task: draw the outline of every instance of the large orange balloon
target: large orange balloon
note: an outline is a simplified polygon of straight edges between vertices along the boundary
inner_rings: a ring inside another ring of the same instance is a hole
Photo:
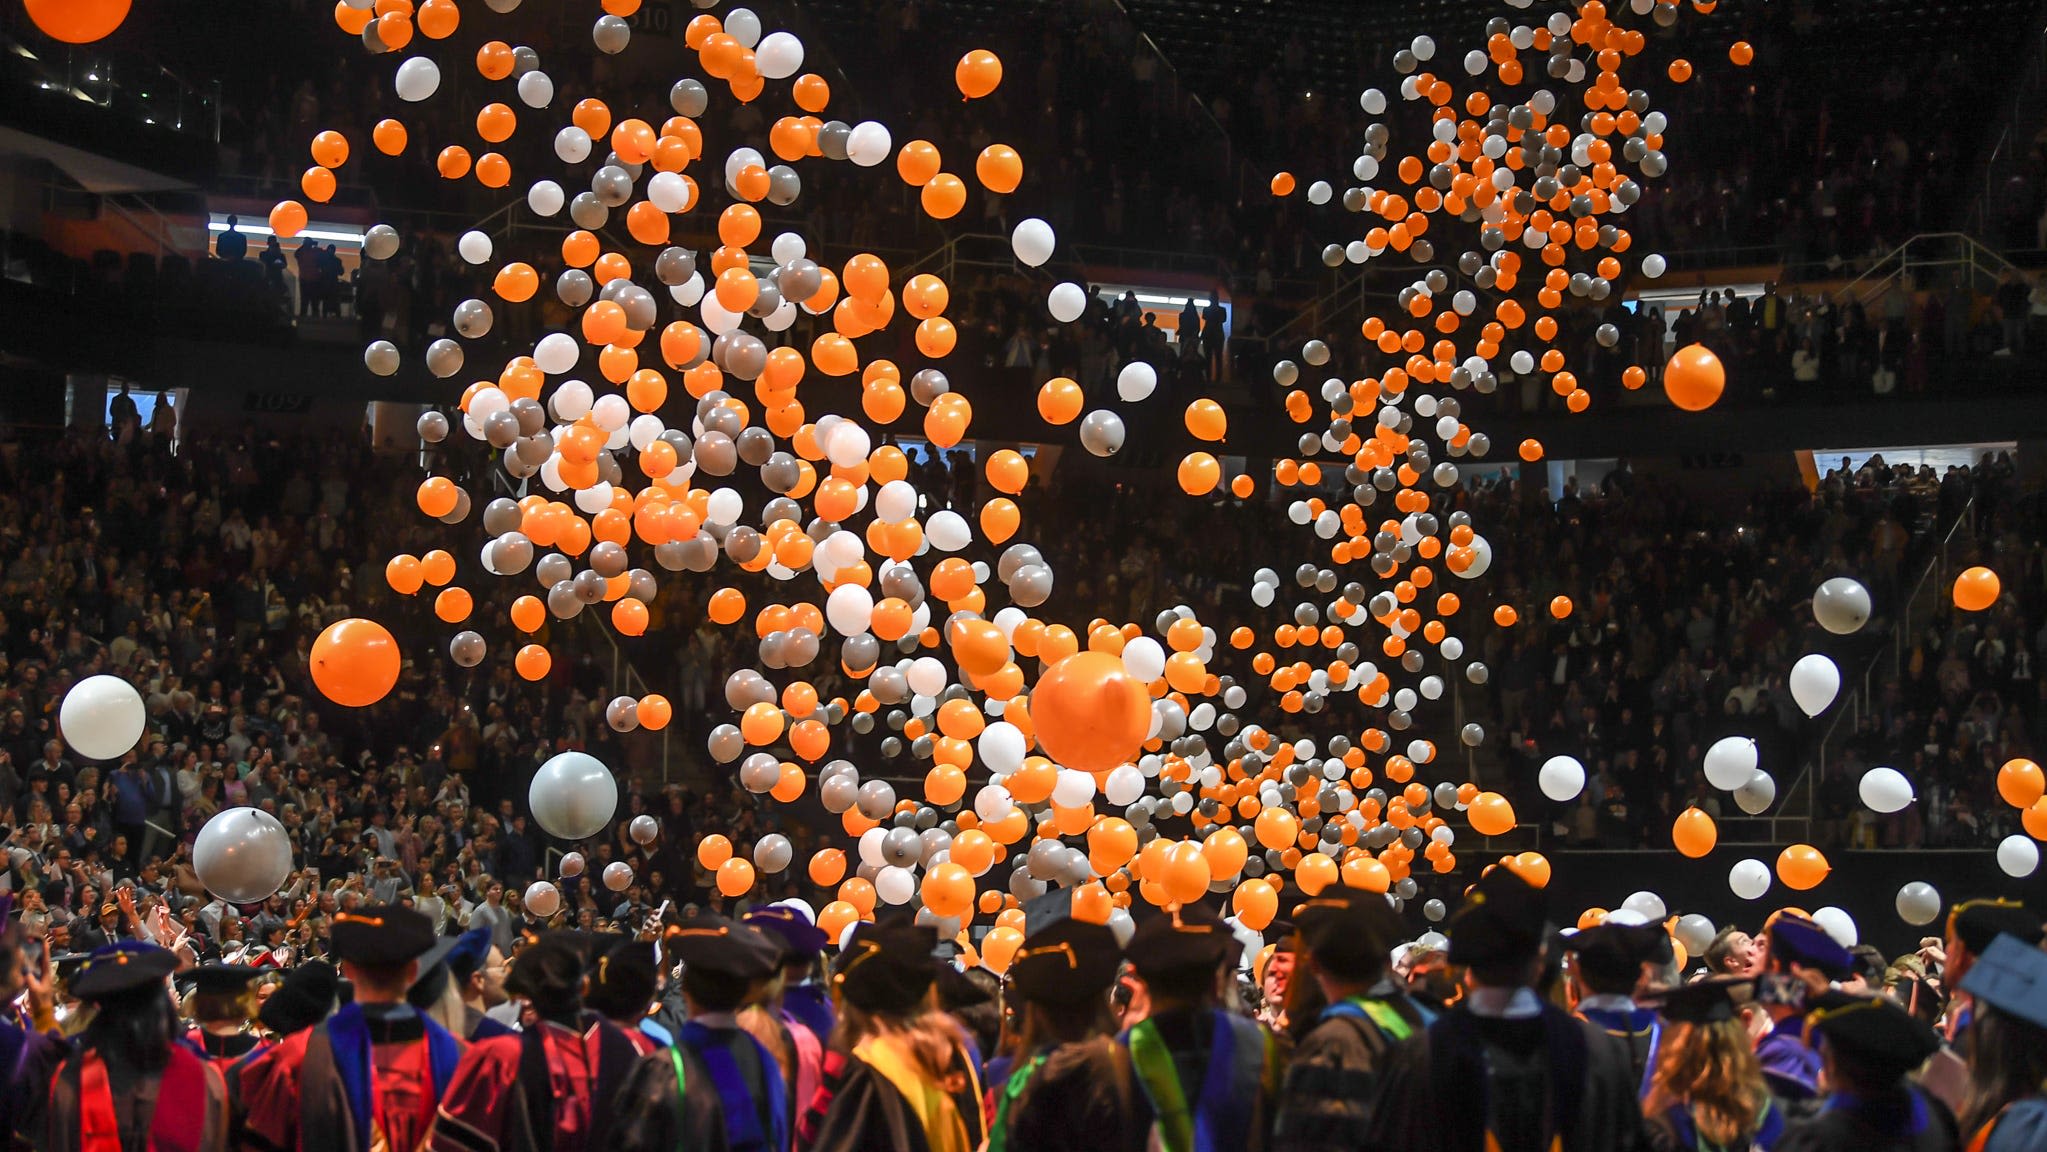
[[[310,670],[317,687],[329,700],[347,707],[366,707],[382,699],[395,686],[401,668],[401,655],[395,638],[381,624],[362,618],[348,618],[329,625],[314,642],[310,656]]]
[[[1179,841],[1168,848],[1158,878],[1172,900],[1180,904],[1199,900],[1206,892],[1211,879],[1209,864],[1198,843],[1191,841]]]
[[[2029,809],[2038,803],[2047,792],[2047,778],[2040,765],[2030,759],[2016,758],[2006,762],[1999,770],[1996,781],[2000,797],[2015,808]]]
[[[1516,818],[1514,810],[1507,798],[1496,792],[1485,791],[1475,796],[1470,803],[1467,814],[1474,831],[1486,836],[1503,835],[1515,826]]]
[[[42,32],[56,40],[77,44],[90,43],[106,37],[118,28],[128,15],[132,0],[26,0],[26,10],[31,20]]]
[[[1702,411],[1712,406],[1721,396],[1726,382],[1725,368],[1712,351],[1700,344],[1691,344],[1679,349],[1671,358],[1665,369],[1664,382],[1667,395],[1676,406],[1687,411]]]
[[[748,860],[735,856],[727,860],[719,866],[716,875],[718,889],[725,896],[735,898],[743,895],[752,888],[755,880],[755,869]]]
[[[808,866],[808,873],[813,883],[825,889],[838,884],[845,874],[846,856],[842,850],[835,848],[824,848],[814,854]]]
[[[1788,887],[1800,891],[1809,890],[1823,881],[1830,872],[1830,864],[1818,849],[1806,844],[1794,844],[1781,851],[1777,863],[1777,875]]]
[[[860,919],[860,910],[844,900],[834,900],[820,910],[818,918],[818,927],[827,934],[828,938],[835,943],[840,939],[846,928]]]
[[[1233,896],[1233,907],[1241,924],[1254,931],[1261,931],[1272,922],[1278,907],[1278,896],[1271,883],[1263,879],[1250,879],[1237,886]]]
[[[1965,611],[1983,611],[1995,603],[2001,591],[2001,582],[1996,573],[1987,567],[1975,566],[1966,569],[1957,576],[1952,591],[1954,605]]]
[[[1674,823],[1672,833],[1675,846],[1682,855],[1691,858],[1700,858],[1710,853],[1717,843],[1717,826],[1710,815],[1698,807],[1689,807],[1679,815]]]
[[[926,875],[920,888],[924,905],[939,917],[957,917],[971,914],[975,890],[973,876],[965,867],[955,862],[948,861],[933,867]]]
[[[976,49],[965,54],[956,66],[956,81],[962,94],[970,100],[990,95],[1000,83],[1003,73],[1002,63],[994,53],[983,49]]]
[[[1054,664],[1041,675],[1029,706],[1039,743],[1051,758],[1069,767],[1091,772],[1106,772],[1136,757],[1150,726],[1149,696],[1144,685],[1128,674],[1121,658],[1098,652],[1075,652]]]
[[[1005,974],[1024,940],[1023,932],[1005,925],[991,929],[981,943],[982,964],[997,975]]]

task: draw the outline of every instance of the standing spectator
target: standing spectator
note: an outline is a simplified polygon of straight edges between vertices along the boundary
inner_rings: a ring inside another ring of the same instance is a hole
[[[239,262],[246,258],[247,238],[237,230],[238,217],[231,215],[226,219],[226,229],[216,240],[215,251],[218,259],[228,262]]]

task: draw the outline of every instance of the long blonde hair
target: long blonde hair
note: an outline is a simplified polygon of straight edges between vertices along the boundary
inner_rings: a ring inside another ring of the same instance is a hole
[[[951,1094],[967,1087],[963,1069],[968,1065],[963,1027],[947,1014],[936,1009],[928,996],[925,1004],[903,1016],[867,1012],[841,997],[838,1004],[839,1018],[833,1039],[834,1046],[848,1052],[869,1039],[888,1039],[899,1045],[921,1075]]]
[[[1673,1022],[1662,1035],[1650,1089],[1643,1103],[1644,1113],[1654,1119],[1673,1106],[1688,1105],[1698,1134],[1723,1148],[1751,1133],[1768,1093],[1748,1036],[1739,1019],[1707,1023]]]

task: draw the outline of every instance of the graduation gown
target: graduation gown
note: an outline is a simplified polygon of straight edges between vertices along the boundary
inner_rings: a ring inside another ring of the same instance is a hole
[[[1863,1100],[1838,1093],[1829,1097],[1816,1114],[1792,1124],[1773,1152],[1956,1152],[1959,1146],[1955,1121],[1950,1111],[1934,1097],[1914,1086],[1902,1086],[1892,1092]]]
[[[1265,1147],[1272,1128],[1282,1065],[1276,1039],[1257,1022],[1216,1008],[1160,1012],[1119,1035],[1119,1043],[1127,1049],[1144,1096],[1157,1118],[1156,1125],[1164,1152],[1257,1152]]]
[[[1060,1046],[1019,1066],[996,1091],[997,1111],[987,1147],[989,1152],[1145,1152],[1155,1117],[1136,1079],[1126,1049],[1107,1037]]]
[[[1648,1070],[1653,1063],[1660,1040],[1661,1025],[1659,1016],[1654,1010],[1638,1008],[1627,1009],[1580,1008],[1579,1016],[1627,1044],[1638,1090],[1646,1087]]]
[[[822,985],[807,982],[787,987],[784,992],[782,1005],[784,1016],[792,1017],[815,1035],[821,1044],[829,1046],[836,1023],[836,1014],[831,1001],[829,991]]]
[[[573,1028],[550,1020],[524,1032],[493,1037],[468,1046],[441,1101],[425,1144],[428,1152],[605,1152],[616,1115],[612,1104],[641,1053],[628,1032],[590,1016]]]
[[[634,1063],[616,1100],[611,1142],[617,1152],[675,1152],[676,1148],[697,1152],[729,1152],[723,1102],[704,1064],[686,1045],[659,1048]]]
[[[1626,1046],[1603,1030],[1546,1003],[1538,1016],[1520,1019],[1482,1017],[1459,1007],[1389,1052],[1376,1089],[1366,1145],[1412,1152],[1480,1152],[1489,1148],[1488,1133],[1497,1139],[1500,1152],[1631,1152],[1643,1146],[1643,1124]]]
[[[959,1083],[957,1092],[924,1077],[899,1043],[875,1037],[861,1043],[850,1055],[833,1049],[824,1055],[820,1093],[801,1118],[797,1143],[808,1152],[971,1152],[980,1145],[984,1136],[978,1073],[957,1056],[952,1072]]]
[[[1378,1070],[1390,1048],[1418,1033],[1425,1024],[1423,1012],[1406,997],[1398,995],[1350,998],[1324,1009],[1316,1023],[1293,1049],[1279,1101],[1272,1143],[1275,1152],[1319,1152],[1362,1147]]]
[[[1967,1152],[2030,1152],[2047,1147],[2047,1093],[2037,1093],[2009,1104],[1990,1124],[1970,1135],[1966,1146]]]
[[[0,1146],[11,1146],[16,1135],[25,1140],[32,1134],[46,1107],[49,1075],[69,1049],[56,1033],[43,1034],[9,1020],[0,1022]]]
[[[186,1033],[185,1040],[209,1060],[221,1065],[232,1065],[259,1054],[270,1046],[269,1042],[253,1034],[244,1032],[226,1035],[213,1034],[195,1027]]]
[[[166,1067],[143,1073],[122,1052],[99,1052],[81,1046],[64,1058],[48,1088],[48,1105],[37,1147],[45,1152],[109,1152],[117,1146],[123,1152],[225,1152],[228,1146],[230,1111],[227,1087],[219,1067],[182,1042],[172,1042]]]
[[[1679,1104],[1665,1110],[1661,1115],[1648,1117],[1646,1129],[1649,1148],[1654,1152],[1715,1152],[1716,1146],[1700,1136],[1688,1105]],[[1723,1152],[1748,1152],[1752,1148],[1765,1152],[1775,1152],[1787,1127],[1784,1112],[1771,1098],[1744,1137],[1726,1145]]]
[[[1821,1060],[1817,1051],[1806,1044],[1804,1038],[1804,1016],[1792,1015],[1777,1021],[1772,1030],[1758,1041],[1755,1052],[1766,1080],[1773,1094],[1797,1110],[1799,1105],[1817,1100]]]
[[[461,1054],[461,1042],[430,1019],[405,1005],[364,1005],[352,1002],[318,1025],[296,1033],[240,1069],[240,1095],[245,1111],[241,1136],[246,1145],[268,1152],[368,1152],[375,1146],[394,1152],[413,1152],[425,1138],[440,1098],[453,1076]]]

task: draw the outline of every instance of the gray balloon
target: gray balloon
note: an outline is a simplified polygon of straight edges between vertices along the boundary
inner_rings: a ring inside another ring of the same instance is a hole
[[[699,408],[699,417],[707,431],[717,431],[728,437],[736,437],[746,424],[739,413],[724,405],[723,400],[730,398],[722,392],[716,393],[717,402]]]
[[[756,301],[747,308],[747,314],[756,318],[765,318],[774,313],[783,302],[780,290],[772,279],[758,281]]]
[[[707,429],[699,438],[695,447],[694,459],[700,473],[712,476],[727,476],[735,471],[738,461],[736,447],[731,439],[724,433]]]
[[[606,708],[606,722],[613,730],[622,733],[634,731],[639,727],[639,720],[637,716],[637,702],[633,697],[619,696],[610,701]]]
[[[607,14],[598,18],[592,29],[592,40],[598,49],[607,54],[616,55],[624,50],[631,38],[631,28],[623,18]]]
[[[728,723],[716,725],[707,738],[707,750],[715,761],[722,764],[728,764],[734,761],[743,753],[745,746],[744,738],[737,727]]]
[[[523,463],[536,468],[546,460],[553,452],[552,438],[543,434],[529,436],[523,439],[515,446],[514,451]]]
[[[844,665],[855,672],[865,672],[872,669],[878,660],[880,650],[878,638],[865,633],[846,639],[842,646],[841,658]]]
[[[907,699],[910,693],[905,675],[894,666],[877,668],[870,679],[869,689],[882,704],[895,704]]]
[[[528,46],[522,45],[514,48],[514,60],[513,77],[518,77],[539,69],[540,65],[540,57],[536,50]]]
[[[1009,546],[998,559],[997,568],[997,576],[1006,584],[1013,579],[1018,570],[1027,565],[1043,564],[1043,556],[1032,544],[1018,543]]]
[[[427,443],[438,443],[445,439],[450,429],[448,418],[440,411],[429,411],[422,414],[416,423],[416,430],[420,438]]]
[[[770,202],[779,206],[787,206],[794,203],[801,195],[801,180],[799,174],[792,168],[782,163],[769,167],[768,174],[770,182],[768,196]]]
[[[844,160],[848,158],[847,147],[852,130],[850,126],[841,121],[834,120],[825,122],[819,132],[818,145],[821,153],[825,158],[833,160]]]
[[[703,115],[708,106],[708,94],[704,85],[696,79],[685,78],[677,81],[672,87],[669,96],[670,105],[677,114],[693,118]]]
[[[466,668],[474,667],[481,663],[487,652],[487,645],[483,637],[475,631],[466,630],[456,634],[450,641],[449,652],[451,659],[460,666]]]
[[[1053,587],[1053,572],[1049,567],[1042,565],[1028,565],[1018,570],[1016,578],[1007,584],[1012,598],[1019,606],[1027,608],[1041,606],[1049,597]]]
[[[540,558],[535,567],[535,578],[545,587],[550,587],[573,578],[574,572],[573,564],[569,558],[557,552],[550,552]]]
[[[532,562],[534,545],[523,533],[513,530],[502,534],[492,543],[492,564],[501,575],[515,575],[525,570]]]
[[[717,338],[719,342],[730,341],[726,350],[726,371],[738,379],[749,381],[757,380],[764,372],[768,349],[758,338],[744,332],[733,332]]]
[[[395,255],[400,246],[400,236],[392,225],[380,223],[372,226],[365,233],[363,242],[364,254],[372,259],[383,260]]]
[[[600,541],[589,549],[587,560],[592,570],[599,576],[607,580],[623,574],[628,564],[628,559],[625,548],[616,542],[608,541]]]
[[[1103,409],[1096,409],[1084,417],[1079,430],[1079,437],[1084,448],[1092,454],[1101,457],[1111,456],[1120,450],[1125,440],[1126,432],[1122,419],[1113,412]]]
[[[922,843],[917,833],[909,828],[898,827],[888,830],[883,836],[881,842],[881,854],[886,864],[906,868],[917,864],[922,858]]]
[[[821,781],[819,788],[820,801],[830,814],[839,815],[854,807],[858,800],[859,781],[856,776],[836,775]]]
[[[896,802],[896,795],[891,785],[881,780],[870,780],[860,785],[858,805],[863,815],[873,820],[883,820],[892,813]]]
[[[609,210],[592,192],[580,192],[573,197],[569,206],[569,212],[572,220],[581,228],[593,231],[603,228],[609,217]]]
[[[509,409],[519,421],[522,434],[532,436],[541,432],[547,426],[547,417],[544,409],[537,400],[523,397],[511,401]]]
[[[486,504],[482,519],[485,530],[494,535],[498,535],[517,530],[522,522],[523,515],[517,503],[509,498],[499,497]]]
[[[467,338],[476,339],[488,334],[493,324],[494,316],[489,304],[479,299],[472,298],[463,301],[456,306],[453,313],[453,324],[459,334]]]
[[[509,448],[520,438],[518,418],[505,409],[491,413],[482,423],[486,441],[493,447],[501,450]]]
[[[608,209],[622,206],[631,198],[633,186],[632,176],[622,167],[608,165],[598,169],[592,174],[590,184],[591,191]]]
[[[941,371],[934,368],[924,368],[913,374],[911,381],[911,394],[917,404],[928,408],[936,399],[950,391],[949,378]]]
[[[765,464],[774,452],[774,440],[772,434],[763,428],[751,426],[742,431],[735,441],[736,452],[741,462],[752,467],[759,467]]]
[[[770,833],[756,842],[753,853],[754,864],[762,873],[773,874],[785,871],[793,860],[793,848],[786,836],[776,833]]]
[[[464,362],[464,356],[461,346],[456,341],[441,337],[429,345],[424,357],[427,368],[437,378],[448,378],[461,370]]]
[[[760,472],[763,484],[773,492],[784,493],[792,491],[801,480],[801,468],[795,456],[785,452],[775,452],[761,466]]]
[[[691,250],[677,246],[669,246],[657,255],[654,268],[657,281],[665,286],[678,286],[687,282],[696,269],[696,255]]]
[[[596,287],[591,276],[582,269],[565,269],[558,277],[555,287],[556,294],[561,303],[572,308],[580,308],[591,300]]]
[[[779,778],[779,764],[773,756],[763,753],[755,753],[746,757],[739,771],[740,783],[746,790],[757,794],[766,792],[774,786]]]
[[[658,593],[658,585],[653,572],[643,568],[633,568],[628,571],[629,586],[627,594],[645,604],[652,604]]]
[[[586,606],[602,602],[606,589],[605,578],[595,571],[586,570],[577,573],[571,582],[575,594]]]
[[[571,619],[580,614],[585,606],[584,602],[578,597],[572,580],[565,580],[555,584],[549,588],[546,599],[550,613],[557,619]]]

